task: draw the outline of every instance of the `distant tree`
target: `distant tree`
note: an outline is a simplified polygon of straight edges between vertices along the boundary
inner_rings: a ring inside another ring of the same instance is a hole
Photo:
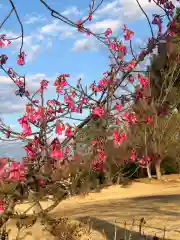
[[[177,27],[175,36],[171,37],[161,40],[158,46],[158,51],[157,55],[152,55],[151,60],[150,66],[148,68],[150,78],[151,90],[151,94],[154,99],[158,101],[159,105],[166,107],[167,106],[173,107],[176,103],[178,111],[180,107],[180,103],[177,104],[177,100],[179,99],[180,83],[180,45],[180,8],[176,8],[176,13],[175,17],[176,21],[176,27]]]
[[[180,114],[176,112],[172,111],[166,112],[159,112],[158,108],[158,104],[154,100],[149,104],[145,101],[141,100],[133,106],[133,108],[139,121],[143,124],[137,124],[131,125],[130,130],[129,128],[129,133],[132,137],[129,137],[131,143],[137,153],[140,163],[144,165],[143,167],[147,168],[147,172],[150,179],[151,177],[151,167],[155,167],[157,179],[161,179],[161,165],[164,159],[170,156],[174,156],[175,158],[179,156],[180,148],[179,138],[180,132]],[[143,120],[144,113],[150,116]],[[149,160],[144,158],[148,156]]]

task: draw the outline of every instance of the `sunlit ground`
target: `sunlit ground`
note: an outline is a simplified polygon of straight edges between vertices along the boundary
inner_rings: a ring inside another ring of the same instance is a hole
[[[117,240],[121,239],[124,236],[125,220],[127,224],[127,229],[131,229],[135,240],[139,240],[138,235],[140,219],[144,216],[146,223],[142,230],[147,234],[151,235],[155,234],[160,237],[164,235],[163,229],[165,228],[165,237],[176,240],[180,239],[180,181],[160,183],[156,182],[150,184],[147,180],[147,183],[135,182],[127,188],[122,188],[118,185],[109,187],[101,191],[101,193],[90,193],[88,196],[84,197],[77,196],[64,201],[57,206],[50,214],[54,217],[65,216],[76,219],[85,223],[91,216],[92,227],[93,231],[91,235],[92,239],[97,240],[103,239],[99,232],[103,230],[107,235],[108,239],[113,239],[115,226],[116,224]],[[22,239],[45,239],[43,240],[54,239],[46,234],[38,222],[34,226],[26,231],[33,232],[33,237],[30,235]],[[28,208],[28,204],[17,206],[16,211],[22,211]],[[15,227],[14,221],[11,220],[8,225],[13,230],[11,235],[15,235]],[[51,202],[42,203],[42,207],[46,208]],[[32,209],[28,212],[31,214],[33,210]],[[132,227],[133,218],[134,220],[134,226]]]

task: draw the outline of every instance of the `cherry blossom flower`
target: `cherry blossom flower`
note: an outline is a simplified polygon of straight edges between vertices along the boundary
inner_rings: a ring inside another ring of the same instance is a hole
[[[24,65],[25,63],[25,56],[26,56],[24,52],[22,52],[18,55],[17,64],[20,65]]]
[[[105,31],[104,35],[105,33],[105,36],[108,36],[112,34],[112,32],[111,28],[109,28]]]
[[[0,200],[0,214],[2,214],[4,212],[5,208],[5,204],[3,200]]]
[[[121,133],[117,130],[116,129],[113,133],[114,140],[114,144],[119,146],[122,145],[123,142],[127,139],[127,135],[123,133]]]
[[[62,133],[65,129],[65,128],[64,124],[59,121],[57,121],[56,124],[56,134],[61,135]]]
[[[100,117],[104,116],[105,112],[104,108],[101,106],[97,106],[93,108],[92,114],[96,116]]]
[[[9,40],[5,39],[5,36],[0,36],[0,48],[3,48],[8,47],[12,44],[11,43]]]

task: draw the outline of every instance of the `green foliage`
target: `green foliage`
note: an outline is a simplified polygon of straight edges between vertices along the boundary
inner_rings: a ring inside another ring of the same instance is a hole
[[[178,165],[177,167],[177,162],[176,158],[174,158],[171,156],[167,156],[165,159],[164,157],[161,167],[162,174],[178,174],[179,172]]]
[[[106,137],[107,135],[106,128],[106,124],[107,126],[106,120],[102,119],[93,120],[93,118],[86,126],[79,131],[76,137],[77,150],[78,149],[84,152],[84,153],[88,153],[88,149],[89,151],[91,148],[92,140],[96,139],[98,136],[102,136]]]
[[[179,24],[180,22],[180,8],[178,6],[176,9],[176,15],[175,13],[176,20]]]
[[[176,102],[179,98],[179,94],[180,86],[179,82],[180,76],[179,65],[179,61],[177,61],[177,57],[179,56],[180,52],[180,34],[179,36],[180,30],[179,32],[180,26],[180,8],[176,8],[176,18],[178,23],[177,26],[177,35],[174,37],[170,39],[171,43],[167,39],[165,43],[160,43],[158,47],[159,52],[158,55],[154,55],[151,59],[151,63],[149,68],[150,74],[151,92],[154,99],[159,101],[160,103],[164,102],[164,98],[166,98],[165,101],[168,102],[168,101],[172,103]]]

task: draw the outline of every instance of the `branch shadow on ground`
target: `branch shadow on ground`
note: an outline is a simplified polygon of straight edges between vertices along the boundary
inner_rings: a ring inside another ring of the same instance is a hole
[[[148,238],[143,237],[140,233],[134,231],[130,231],[124,228],[120,227],[115,224],[109,223],[110,222],[94,217],[87,216],[83,217],[79,217],[76,219],[85,224],[88,222],[89,218],[92,224],[92,229],[97,231],[101,233],[104,232],[107,240],[113,240],[115,239],[120,240],[131,239],[130,236],[131,235],[133,240],[153,239],[153,236],[148,236]],[[115,229],[116,231],[116,238],[114,238],[115,236]]]
[[[94,227],[102,231],[102,229],[108,229],[108,235],[113,237],[114,231],[114,224],[116,220],[116,225],[118,230],[118,234],[121,238],[124,231],[123,227],[126,220],[128,229],[131,229],[132,220],[135,219],[135,228],[132,229],[137,232],[133,234],[137,235],[138,233],[139,220],[143,217],[146,221],[146,225],[145,223],[144,229],[147,234],[156,234],[162,237],[164,227],[166,230],[166,235],[173,239],[180,239],[180,231],[178,230],[180,227],[180,204],[179,206],[180,198],[180,194],[173,194],[171,195],[166,195],[146,196],[123,199],[109,199],[97,202],[89,202],[76,204],[76,207],[71,206],[71,204],[66,207],[62,205],[54,214],[61,215],[69,216],[77,219],[83,221],[89,216],[94,222]]]

